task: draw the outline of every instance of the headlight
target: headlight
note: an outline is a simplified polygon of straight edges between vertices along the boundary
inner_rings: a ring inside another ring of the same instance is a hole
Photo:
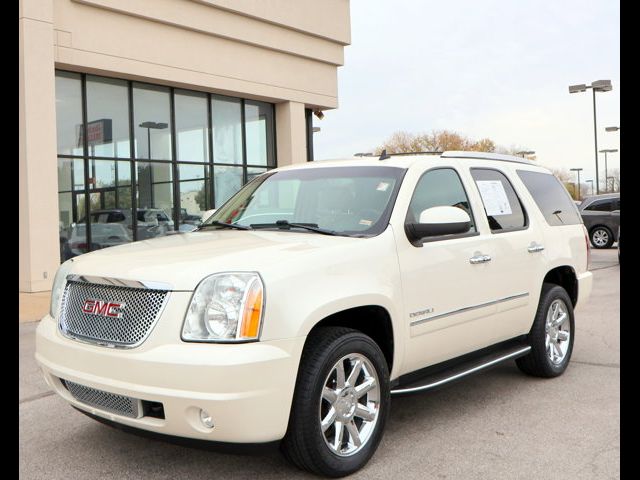
[[[66,282],[66,277],[71,269],[73,260],[71,259],[60,265],[55,275],[51,294],[50,313],[51,317],[55,319],[59,306],[61,298]]]
[[[207,277],[199,283],[195,291],[185,318],[182,333],[182,340],[195,341],[226,342],[255,340],[259,338],[264,302],[264,293],[263,286],[260,276],[256,273],[248,273],[236,272],[215,274]]]

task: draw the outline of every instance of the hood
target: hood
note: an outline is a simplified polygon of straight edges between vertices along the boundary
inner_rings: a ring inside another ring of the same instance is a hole
[[[218,230],[207,230],[156,238],[108,248],[75,257],[70,273],[133,280],[163,282],[171,285],[173,290],[193,290],[204,277],[214,273],[228,271],[257,271],[262,273],[268,268],[284,268],[286,264],[300,265],[303,260],[306,265],[309,259],[320,262],[326,250],[352,245],[357,246],[366,239],[298,232]]]

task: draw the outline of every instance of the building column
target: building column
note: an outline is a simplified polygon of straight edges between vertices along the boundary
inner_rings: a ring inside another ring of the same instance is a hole
[[[19,12],[19,225],[19,290],[23,292],[50,291],[55,272],[60,262],[59,246],[56,141],[55,81],[53,12],[53,2],[49,0],[21,0]]]
[[[277,167],[307,162],[306,146],[306,130],[305,107],[304,103],[292,102],[276,103],[275,121],[276,129],[277,163]]]

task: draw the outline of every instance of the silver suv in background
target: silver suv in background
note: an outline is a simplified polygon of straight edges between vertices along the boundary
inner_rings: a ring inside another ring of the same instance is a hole
[[[618,241],[618,230],[620,223],[619,215],[620,213],[620,193],[606,194],[586,197],[578,207],[585,226],[589,233],[589,238],[594,248],[610,248],[614,242]]]

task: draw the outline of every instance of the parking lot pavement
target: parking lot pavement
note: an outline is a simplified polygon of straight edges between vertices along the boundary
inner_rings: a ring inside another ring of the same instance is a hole
[[[591,299],[576,310],[576,337],[572,362],[563,376],[548,380],[523,376],[512,362],[431,393],[394,399],[385,435],[376,454],[365,468],[351,477],[355,479],[385,479],[393,477],[411,479],[619,479],[620,425],[620,358],[619,271],[616,249],[592,251],[594,287]],[[61,399],[50,393],[33,360],[35,323],[20,324],[20,407],[19,471],[21,479],[69,479],[104,478],[134,479],[217,478],[318,478],[300,472],[290,465],[276,452],[249,456],[224,454],[188,448],[142,438],[104,426],[76,412]]]

